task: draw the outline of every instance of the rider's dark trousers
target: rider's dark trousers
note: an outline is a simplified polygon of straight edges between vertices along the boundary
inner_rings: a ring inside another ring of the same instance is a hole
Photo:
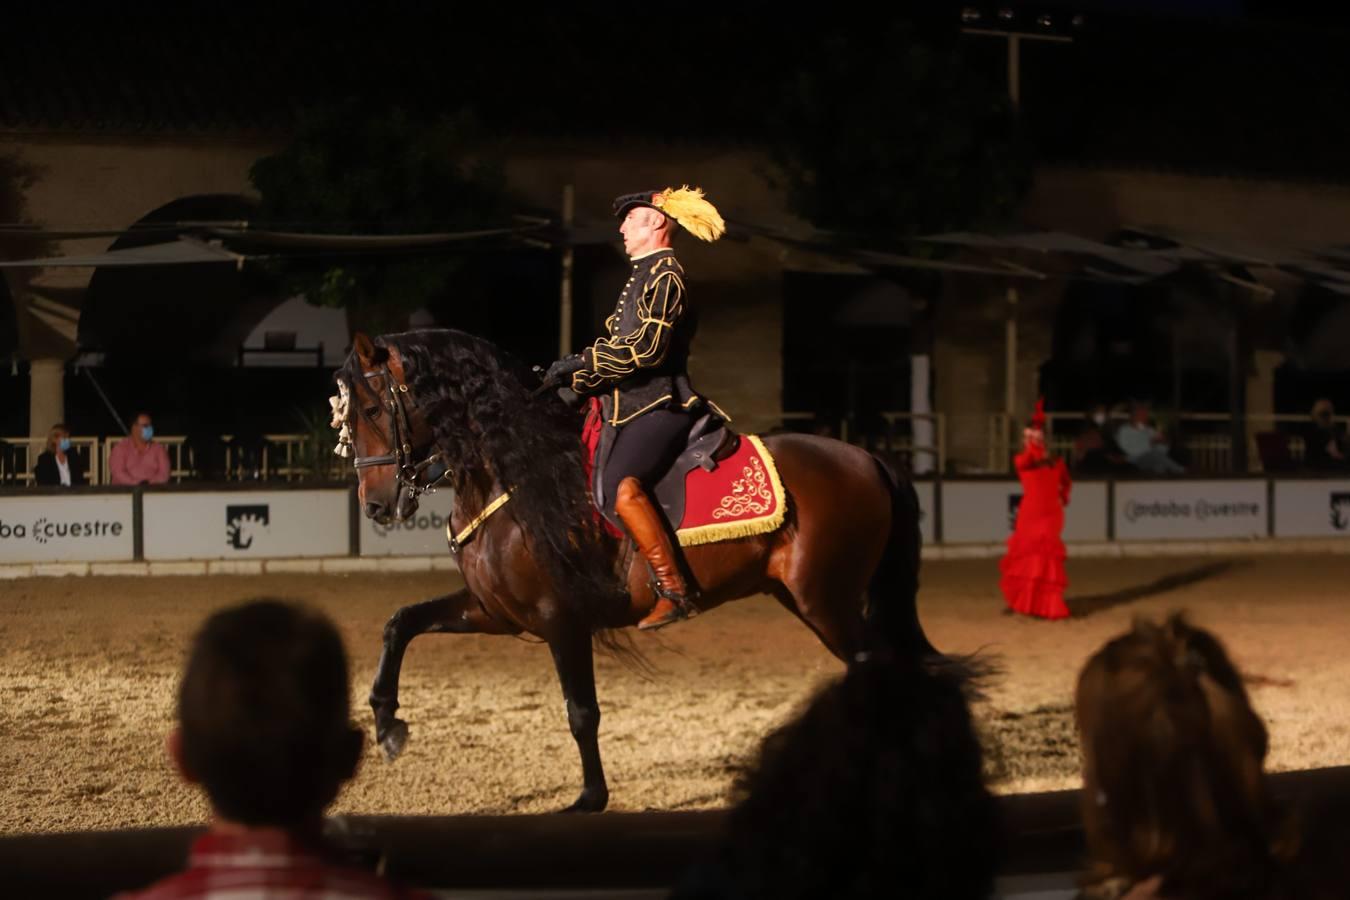
[[[650,492],[685,448],[689,431],[699,416],[691,411],[659,409],[645,413],[620,427],[602,473],[603,495],[608,506],[612,508],[618,485],[624,478],[632,476],[639,479],[644,489]]]

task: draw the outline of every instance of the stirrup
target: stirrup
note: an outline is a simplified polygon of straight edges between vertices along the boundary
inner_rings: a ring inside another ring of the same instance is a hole
[[[666,588],[653,578],[649,584],[656,597],[665,599],[676,605],[682,618],[691,618],[699,614],[692,601],[698,597],[697,591],[691,591],[689,596]]]

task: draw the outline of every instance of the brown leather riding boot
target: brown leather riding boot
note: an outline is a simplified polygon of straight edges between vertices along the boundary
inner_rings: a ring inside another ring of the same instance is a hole
[[[646,560],[653,575],[652,587],[657,596],[655,605],[649,614],[637,624],[640,630],[655,629],[698,614],[691,602],[689,587],[681,571],[676,553],[661,513],[645,492],[637,478],[629,477],[619,483],[615,503],[615,511],[628,529],[636,547]]]

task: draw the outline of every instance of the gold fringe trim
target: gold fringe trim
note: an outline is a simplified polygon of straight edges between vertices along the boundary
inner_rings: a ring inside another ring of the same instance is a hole
[[[774,460],[758,436],[746,435],[742,439],[749,440],[766,466],[771,488],[776,496],[776,509],[770,516],[734,522],[714,523],[680,530],[676,534],[681,547],[694,546],[773,532],[780,528],[785,520],[787,508],[787,497]]]
[[[705,199],[703,190],[685,185],[678,189],[667,188],[653,197],[652,205],[677,221],[681,226],[700,239],[709,242],[719,239],[726,231],[725,223],[717,209]]]

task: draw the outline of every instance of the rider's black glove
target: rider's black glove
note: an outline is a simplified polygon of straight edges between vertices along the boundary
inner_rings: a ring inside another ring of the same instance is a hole
[[[544,382],[562,385],[570,384],[572,374],[584,367],[585,363],[581,354],[573,354],[555,362],[549,367],[544,376]]]

